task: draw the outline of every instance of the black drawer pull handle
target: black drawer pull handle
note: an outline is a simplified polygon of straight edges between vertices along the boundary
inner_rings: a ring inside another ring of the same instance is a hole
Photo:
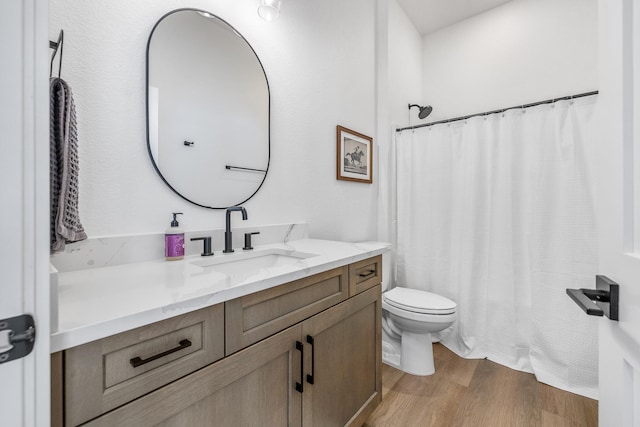
[[[296,391],[300,392],[298,393],[303,393],[304,389],[304,366],[303,368],[304,362],[304,347],[302,342],[298,341],[296,341],[296,349],[301,352],[300,353],[301,357],[300,362],[300,382],[296,382],[295,385]]]
[[[370,276],[374,274],[375,274],[375,270],[369,270],[367,271],[359,274],[360,277],[365,278]]]
[[[168,350],[150,357],[146,359],[142,359],[139,357],[137,357],[130,359],[130,364],[135,368],[158,359],[186,348],[192,345],[191,341],[187,339],[179,341],[179,346]]]
[[[307,374],[306,379],[308,383],[313,385],[314,383],[315,369],[315,353],[314,340],[312,336],[308,335],[307,334],[306,340],[311,346],[312,351],[311,356],[312,354],[311,371],[311,375]]]

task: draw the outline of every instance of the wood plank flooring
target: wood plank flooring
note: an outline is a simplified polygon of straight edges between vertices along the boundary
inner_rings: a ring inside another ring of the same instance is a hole
[[[425,377],[413,376],[383,364],[383,399],[363,427],[419,427],[436,426],[515,427],[598,426],[597,401],[560,390],[538,382],[533,375],[514,370],[487,360],[470,360],[461,358],[440,344],[434,344],[435,375]]]

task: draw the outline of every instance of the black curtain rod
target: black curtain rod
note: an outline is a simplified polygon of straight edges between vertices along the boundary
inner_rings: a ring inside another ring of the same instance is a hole
[[[531,107],[539,105],[552,103],[563,100],[569,100],[589,96],[598,94],[598,90],[594,91],[573,95],[550,99],[533,103],[515,106],[487,112],[474,114],[455,118],[442,120],[425,124],[417,125],[401,128],[397,128],[396,132],[432,126],[438,124],[449,123],[464,120],[478,116],[485,116],[493,114],[500,113],[513,109],[518,109]]]

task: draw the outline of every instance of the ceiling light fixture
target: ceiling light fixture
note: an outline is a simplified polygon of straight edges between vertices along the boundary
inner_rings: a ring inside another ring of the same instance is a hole
[[[281,4],[281,0],[261,0],[261,4],[258,8],[258,13],[261,18],[266,21],[271,22],[277,19],[279,15]]]

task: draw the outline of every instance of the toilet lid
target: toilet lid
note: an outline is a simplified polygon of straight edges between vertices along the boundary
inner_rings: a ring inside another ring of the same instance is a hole
[[[450,314],[454,312],[457,306],[455,302],[445,297],[432,293],[420,290],[397,287],[383,294],[383,297],[387,303],[398,308],[414,312],[434,314]]]

